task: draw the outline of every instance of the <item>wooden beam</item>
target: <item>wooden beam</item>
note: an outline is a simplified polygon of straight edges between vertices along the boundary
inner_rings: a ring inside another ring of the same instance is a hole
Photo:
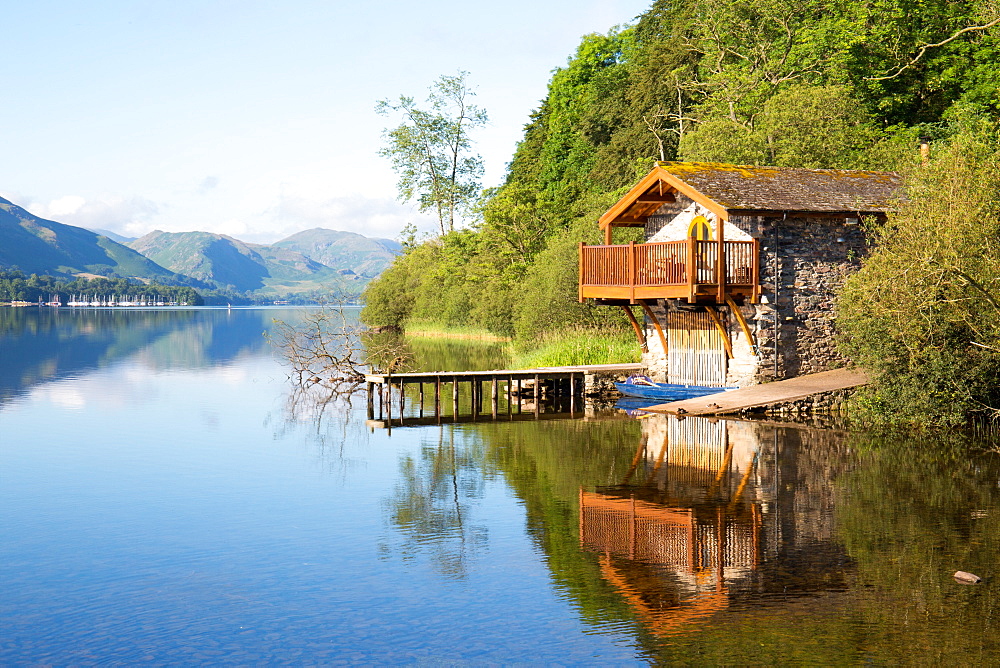
[[[643,352],[648,352],[648,347],[645,335],[640,325],[628,305],[622,304],[621,307],[624,311],[637,336]]]
[[[759,355],[758,347],[748,324],[738,306],[735,302],[732,297],[727,295],[726,302],[737,321],[740,325],[750,345],[755,356]]]
[[[734,356],[731,343],[729,339],[728,333],[714,307],[710,305],[706,305],[706,311],[708,312],[716,327],[722,336],[723,342],[727,355],[728,359],[732,359]]]
[[[687,283],[687,295],[689,303],[696,303],[697,290],[697,252],[696,247],[697,241],[692,237],[688,237],[687,242],[687,257],[686,261]]]
[[[642,300],[637,301],[643,309],[646,315],[652,322],[657,332],[661,342],[664,354],[668,354],[668,346],[666,338],[661,326],[658,320],[653,312],[646,302]]]
[[[661,194],[655,195],[647,193],[647,194],[641,196],[634,202],[638,204],[655,204],[672,203],[676,201],[675,196],[671,193]]]
[[[723,303],[726,295],[726,286],[729,279],[725,259],[725,242],[724,231],[728,216],[718,216],[716,220],[716,239],[718,244],[717,251],[716,279],[717,287],[717,303]]]

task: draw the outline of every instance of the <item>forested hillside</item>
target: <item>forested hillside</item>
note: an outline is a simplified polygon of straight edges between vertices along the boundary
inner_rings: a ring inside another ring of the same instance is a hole
[[[85,229],[40,218],[7,200],[0,197],[0,269],[16,267],[28,273],[49,274],[66,279],[80,273],[137,277],[168,283],[180,283],[186,279],[155,263],[139,253],[106,237]]]
[[[576,302],[577,242],[599,242],[596,220],[656,160],[697,160],[821,168],[907,169],[917,161],[920,141],[941,145],[964,128],[1000,117],[1000,10],[994,0],[911,2],[907,0],[838,1],[780,0],[659,0],[632,23],[601,35],[586,35],[566,65],[554,71],[545,100],[531,114],[502,186],[485,194],[473,226],[409,245],[406,254],[367,289],[364,317],[371,324],[404,326],[427,321],[449,326],[476,325],[524,340],[567,327],[621,321],[621,315]]]

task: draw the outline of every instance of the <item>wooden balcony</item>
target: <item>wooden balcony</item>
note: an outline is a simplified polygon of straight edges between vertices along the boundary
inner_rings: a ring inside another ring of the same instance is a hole
[[[691,303],[724,303],[727,297],[756,302],[759,296],[759,241],[725,241],[723,250],[719,248],[719,242],[690,239],[682,241],[621,245],[579,246],[579,299],[592,298],[613,303],[635,303],[640,300],[666,299],[683,299]]]

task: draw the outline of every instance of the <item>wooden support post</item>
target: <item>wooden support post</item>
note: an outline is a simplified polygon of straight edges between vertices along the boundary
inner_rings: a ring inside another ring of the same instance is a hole
[[[758,346],[746,320],[739,308],[731,296],[727,295],[726,302],[737,321],[740,325],[755,356],[759,355]]]
[[[628,280],[630,288],[630,301],[635,302],[636,274],[636,259],[635,246],[634,242],[630,241],[628,249]]]
[[[459,382],[457,377],[453,377],[452,382],[452,395],[453,411],[453,415],[457,420],[458,415],[459,405]]]
[[[726,293],[729,278],[727,274],[725,246],[725,239],[724,234],[725,230],[726,218],[722,216],[717,216],[716,229],[717,252],[716,267],[716,272],[717,294],[716,299],[717,303],[723,303]]]
[[[513,389],[514,391],[514,385],[513,376],[508,376],[507,393],[508,415],[512,415],[512,411],[514,398]]]
[[[644,300],[639,300],[639,303],[647,317],[651,320],[661,342],[664,355],[668,355],[668,347],[667,340],[658,319],[648,305]]]
[[[405,386],[403,381],[400,381],[399,386],[399,415],[401,422],[404,416],[405,398]]]
[[[435,381],[435,413],[439,418],[441,414],[441,388],[442,382],[440,376],[436,376]]]
[[[491,380],[491,400],[492,416],[495,421],[498,415],[498,378],[494,375]]]
[[[715,326],[722,336],[723,343],[728,359],[732,359],[734,357],[731,342],[729,338],[728,332],[724,326],[717,312],[713,306],[707,305],[706,309]]]
[[[419,417],[423,417],[424,411],[424,384],[421,380],[418,384],[418,396],[419,406],[418,413]]]
[[[697,299],[697,280],[698,276],[697,257],[697,240],[693,237],[688,237],[687,242],[687,258],[686,267],[688,290],[688,303],[695,303]]]
[[[583,296],[583,284],[586,277],[585,273],[584,256],[584,248],[585,244],[583,242],[579,242],[578,251],[578,274],[579,278],[578,283],[578,299],[579,303],[583,303],[585,299]]]
[[[751,302],[755,304],[760,302],[761,289],[760,282],[760,261],[759,240],[754,237],[752,249],[752,293]]]
[[[569,378],[570,412],[570,417],[573,418],[575,411],[575,399],[576,395],[575,378],[575,374],[571,372]]]
[[[539,374],[534,375],[534,386],[533,390],[534,404],[534,413],[535,419],[538,419],[540,415],[541,391]]]
[[[374,383],[368,381],[367,386],[367,419],[372,420],[374,419]]]
[[[638,339],[643,352],[648,352],[648,348],[645,333],[632,312],[630,306],[621,303],[621,306],[634,330]]]

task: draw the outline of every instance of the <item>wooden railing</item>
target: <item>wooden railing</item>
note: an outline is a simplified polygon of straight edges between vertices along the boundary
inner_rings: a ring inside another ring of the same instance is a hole
[[[636,291],[643,293],[643,298],[681,296],[682,288],[687,288],[689,296],[696,294],[699,286],[724,286],[724,291],[745,294],[754,292],[759,280],[759,250],[757,241],[724,241],[723,271],[719,271],[718,242],[689,239],[681,241],[605,246],[580,246],[580,277],[581,297],[603,297],[616,298],[625,296],[623,290],[630,290],[628,297],[636,298]]]

